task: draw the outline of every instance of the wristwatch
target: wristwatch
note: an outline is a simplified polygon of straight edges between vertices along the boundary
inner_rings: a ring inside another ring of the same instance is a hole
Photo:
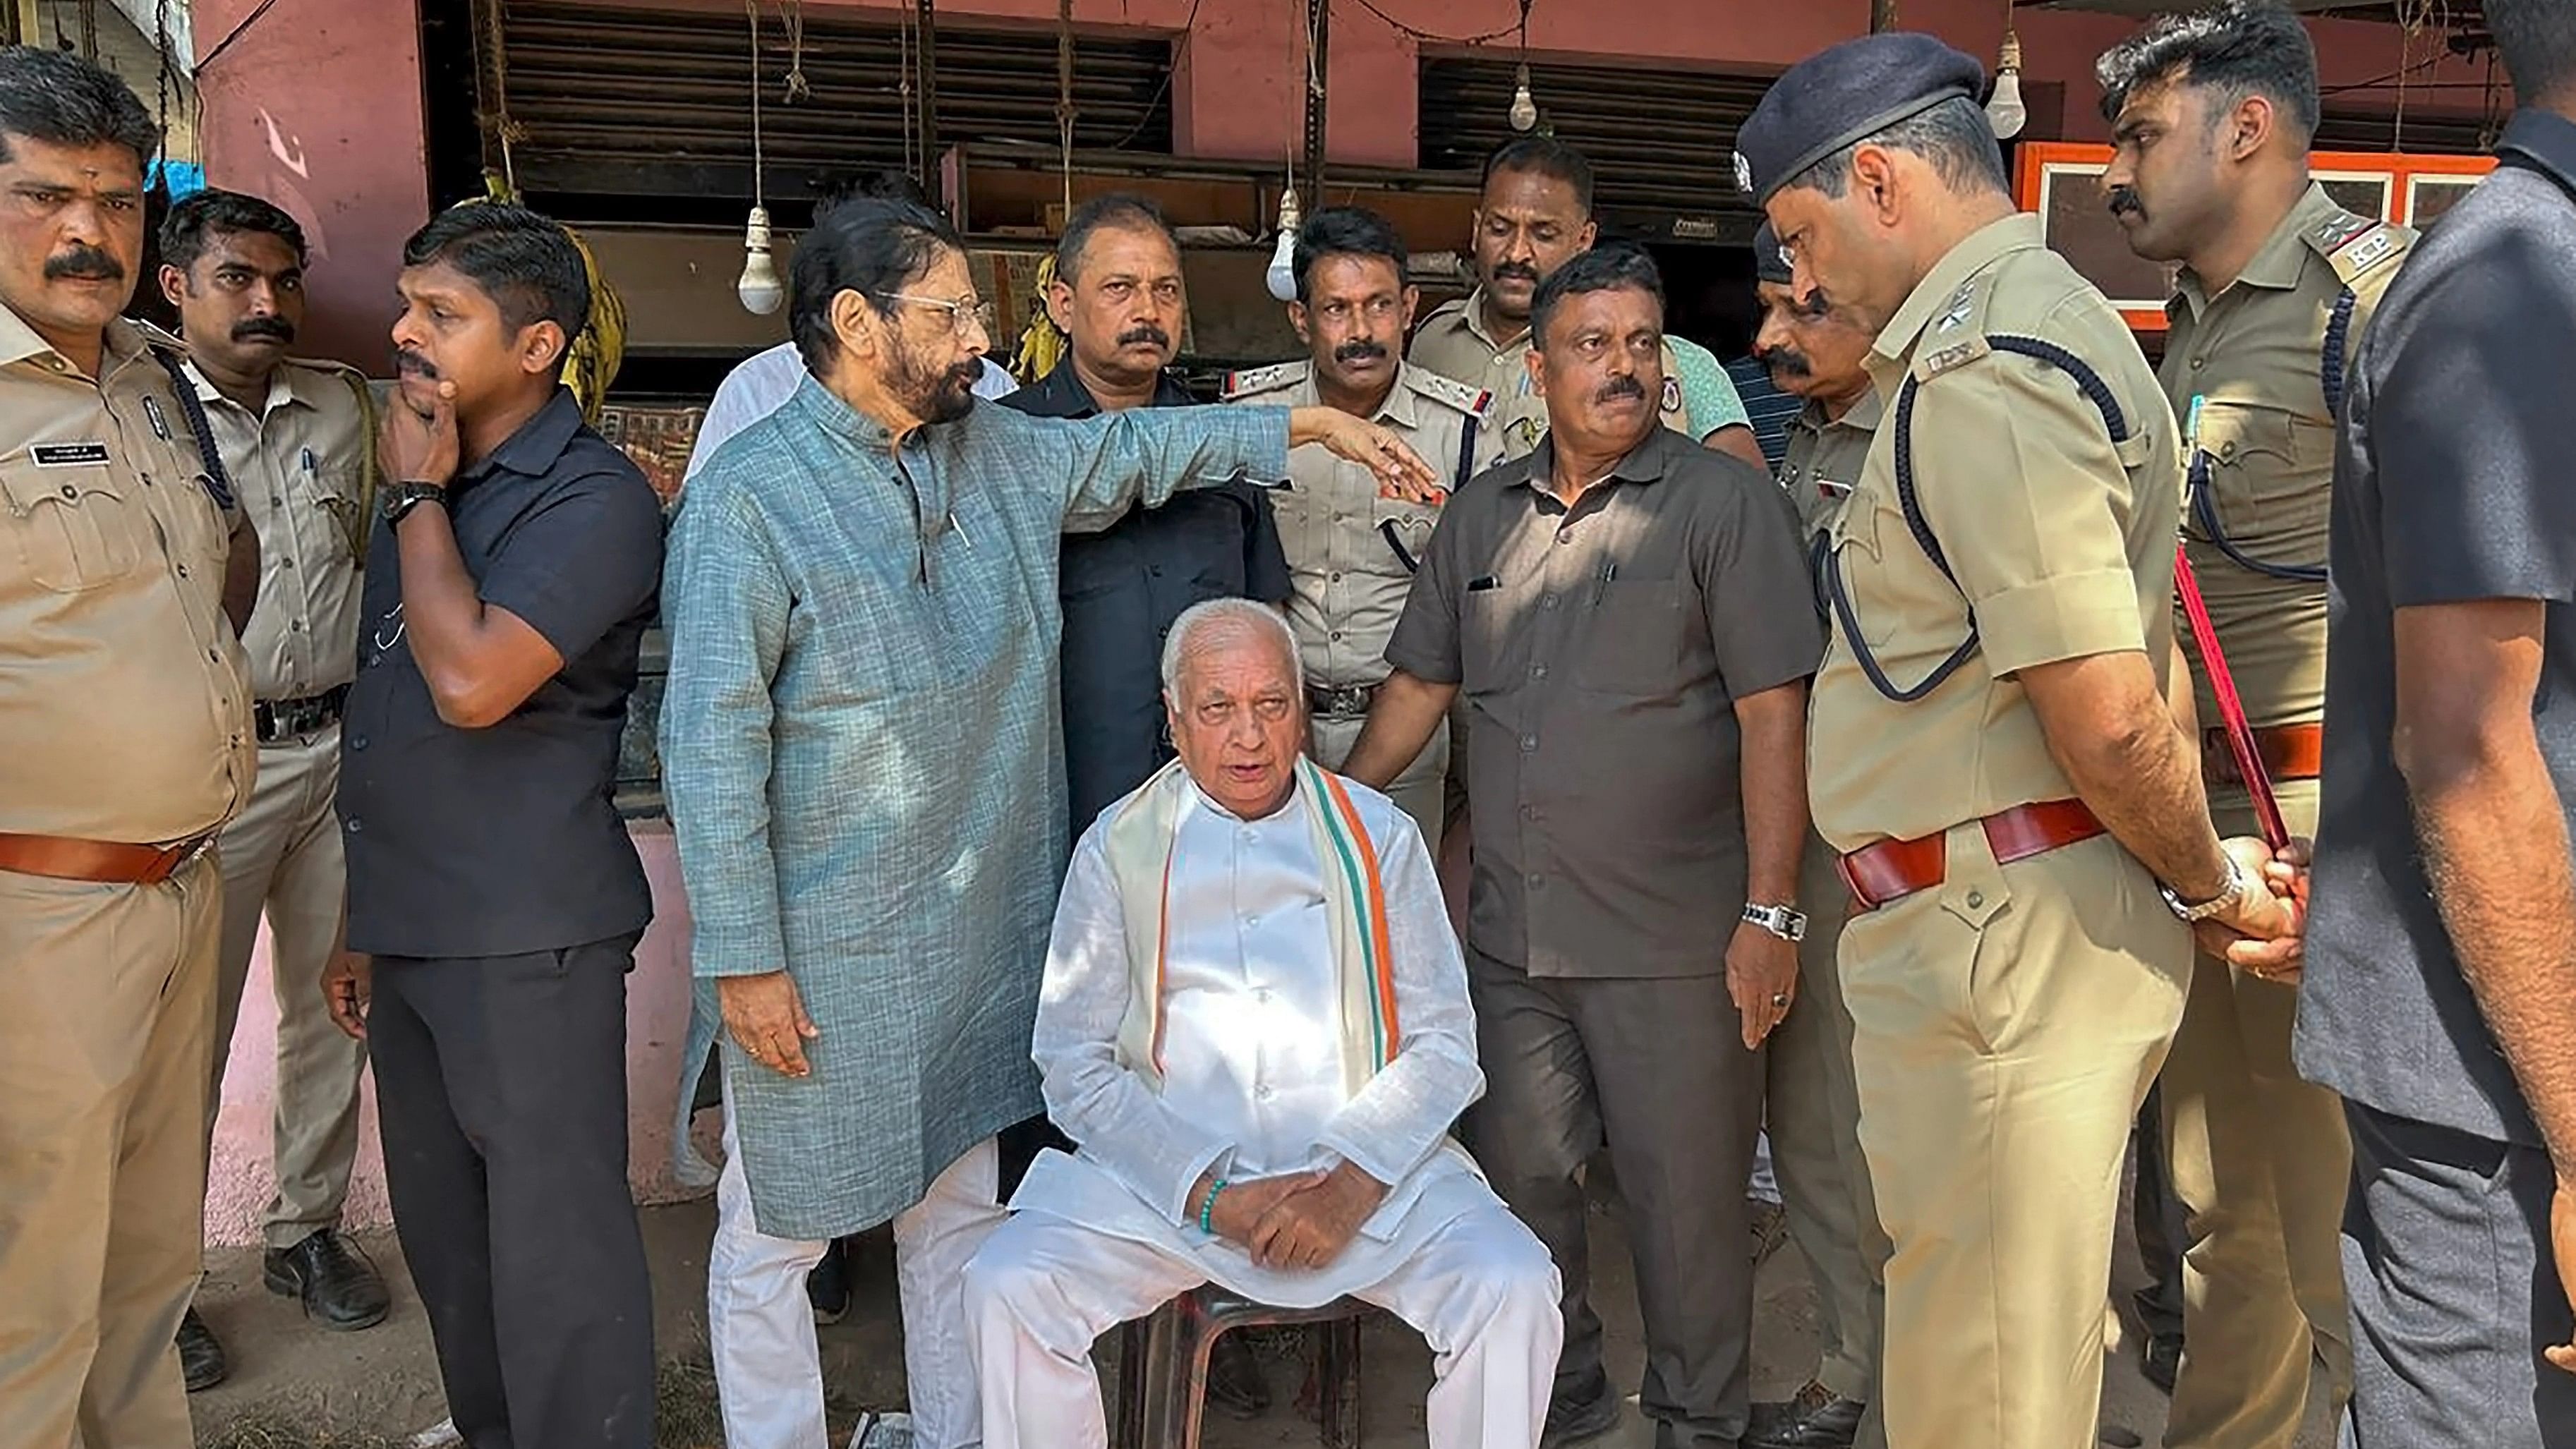
[[[1741,917],[1743,922],[1756,925],[1789,943],[1802,941],[1807,929],[1808,917],[1792,906],[1776,904],[1766,905],[1747,903]]]
[[[2164,901],[2177,918],[2187,923],[2196,923],[2218,915],[2238,905],[2256,885],[2242,865],[2233,855],[2227,855],[2227,877],[2225,885],[2217,895],[2197,904],[2185,903],[2171,886],[2159,884],[2159,889]]]
[[[416,507],[424,503],[435,503],[442,507],[446,506],[448,490],[445,485],[417,480],[399,482],[384,494],[381,511],[389,525],[397,525]]]

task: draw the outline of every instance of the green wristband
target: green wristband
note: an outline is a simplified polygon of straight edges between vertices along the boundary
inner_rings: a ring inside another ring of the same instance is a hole
[[[1212,1222],[1213,1206],[1219,1195],[1229,1184],[1226,1179],[1220,1177],[1215,1180],[1202,1201],[1198,1215],[1198,1221],[1203,1233],[1213,1237],[1215,1233]]]

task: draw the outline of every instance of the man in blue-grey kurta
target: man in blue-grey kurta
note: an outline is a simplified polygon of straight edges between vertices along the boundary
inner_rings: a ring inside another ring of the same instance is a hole
[[[973,405],[971,389],[987,337],[961,245],[936,214],[898,203],[858,203],[831,216],[799,246],[791,326],[812,375],[783,409],[727,442],[690,485],[671,539],[664,598],[673,654],[662,725],[665,778],[695,924],[694,969],[702,984],[698,1056],[718,1005],[724,1025],[730,1151],[709,1271],[720,1389],[772,1424],[736,1439],[820,1446],[822,1386],[800,1285],[829,1238],[894,1220],[914,1432],[925,1449],[955,1449],[979,1438],[958,1283],[963,1264],[1000,1216],[994,1133],[1042,1110],[1029,1050],[1044,948],[1067,848],[1057,677],[1059,534],[1105,527],[1132,505],[1154,506],[1180,488],[1284,479],[1290,443],[1320,440],[1411,487],[1435,476],[1386,432],[1326,410],[1167,410],[1061,423]]]

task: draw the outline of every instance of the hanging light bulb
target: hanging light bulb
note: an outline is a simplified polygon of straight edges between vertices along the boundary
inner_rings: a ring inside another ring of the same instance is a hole
[[[1277,241],[1265,277],[1267,289],[1275,299],[1284,303],[1296,300],[1298,280],[1294,265],[1294,250],[1301,219],[1296,194],[1292,186],[1283,190],[1277,217]]]
[[[1515,89],[1507,114],[1508,125],[1514,132],[1528,132],[1537,125],[1538,111],[1532,92],[1529,68],[1525,63],[1517,66]]]
[[[1995,84],[1986,108],[1986,114],[1993,132],[1998,139],[2010,139],[2019,134],[2028,123],[2028,112],[2021,93],[2020,80],[2022,54],[2016,32],[2008,27],[2002,44]]]
[[[743,307],[753,314],[767,315],[776,311],[783,301],[783,286],[772,257],[772,243],[769,214],[763,206],[755,205],[750,211],[745,236],[746,262],[737,283],[737,297]]]

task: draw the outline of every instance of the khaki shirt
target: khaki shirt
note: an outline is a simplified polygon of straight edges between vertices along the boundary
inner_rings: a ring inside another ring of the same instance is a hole
[[[1441,512],[1440,507],[1383,498],[1374,474],[1314,443],[1289,451],[1289,486],[1269,495],[1292,579],[1286,613],[1299,639],[1305,677],[1315,687],[1333,689],[1374,686],[1390,672],[1383,655]],[[1499,441],[1484,419],[1493,395],[1448,378],[1400,363],[1394,384],[1371,420],[1392,430],[1445,475],[1445,485],[1453,494],[1498,460]],[[1309,363],[1297,362],[1228,375],[1225,400],[1290,408],[1320,403]]]
[[[1961,242],[1926,276],[1880,334],[1868,363],[1882,396],[1893,399],[1909,376],[1920,383],[1911,411],[1912,475],[1920,507],[1958,579],[1946,578],[1910,532],[1895,489],[1896,422],[1878,429],[1854,495],[1828,528],[1828,546],[1864,642],[1897,689],[1918,686],[1970,635],[1972,620],[1983,644],[1947,679],[1914,703],[1893,703],[1868,678],[1838,608],[1811,704],[1810,797],[1819,833],[1844,854],[1885,838],[1921,838],[2018,805],[2074,797],[2013,671],[2108,652],[2144,650],[2161,680],[2171,667],[2173,555],[2181,503],[2178,431],[2134,338],[2098,292],[2044,244],[2038,218],[2024,213],[1994,223]],[[2066,369],[1990,347],[1994,335],[2027,337],[2062,348],[2100,377],[2129,427],[2129,441],[2115,445],[2102,415]]]
[[[231,519],[219,504],[168,373],[149,349],[180,346],[119,319],[108,324],[98,381],[83,376],[11,311],[0,307],[0,757],[6,757],[8,787],[0,792],[0,831],[138,844],[173,843],[218,829],[248,797],[256,761],[242,651],[221,608]]]
[[[1605,477],[1568,506],[1551,490],[1552,449],[1500,466],[1448,504],[1385,656],[1417,679],[1458,685],[1472,712],[1466,747],[1473,857],[1468,940],[1480,953],[1538,976],[1675,977],[1719,974],[1748,884],[1735,701],[1805,677],[1814,669],[1822,638],[1802,565],[1794,510],[1761,470],[1658,427]]]
[[[1788,423],[1779,481],[1798,511],[1804,529],[1811,538],[1824,532],[1855,490],[1884,410],[1875,387],[1861,393],[1839,418],[1829,416],[1822,405],[1810,400]]]
[[[1548,428],[1545,402],[1528,373],[1529,333],[1525,326],[1508,337],[1496,338],[1482,324],[1480,288],[1466,297],[1441,306],[1419,324],[1405,359],[1409,364],[1492,393],[1489,415],[1503,459],[1516,460],[1531,453]],[[1659,411],[1664,424],[1697,442],[1684,399],[1678,364],[1668,343],[1663,350],[1663,391]]]
[[[315,696],[354,678],[365,531],[361,505],[372,438],[355,388],[366,385],[355,371],[336,363],[287,360],[272,374],[267,401],[256,415],[225,397],[191,367],[190,374],[241,504],[249,512],[262,544],[262,576],[256,605],[243,635],[254,698],[274,702]]]
[[[2232,286],[2212,298],[2187,268],[2167,309],[2171,325],[2160,378],[2174,414],[2183,424],[2186,469],[2188,553],[2252,724],[2262,726],[2320,720],[2323,711],[2328,592],[2323,580],[2282,579],[2242,565],[2217,539],[2258,563],[2322,571],[2326,562],[2337,423],[2327,392],[2329,374],[2337,391],[2369,320],[2416,234],[2345,211],[2313,184]],[[2199,722],[2211,728],[2222,723],[2196,644],[2181,633],[2194,666]]]

